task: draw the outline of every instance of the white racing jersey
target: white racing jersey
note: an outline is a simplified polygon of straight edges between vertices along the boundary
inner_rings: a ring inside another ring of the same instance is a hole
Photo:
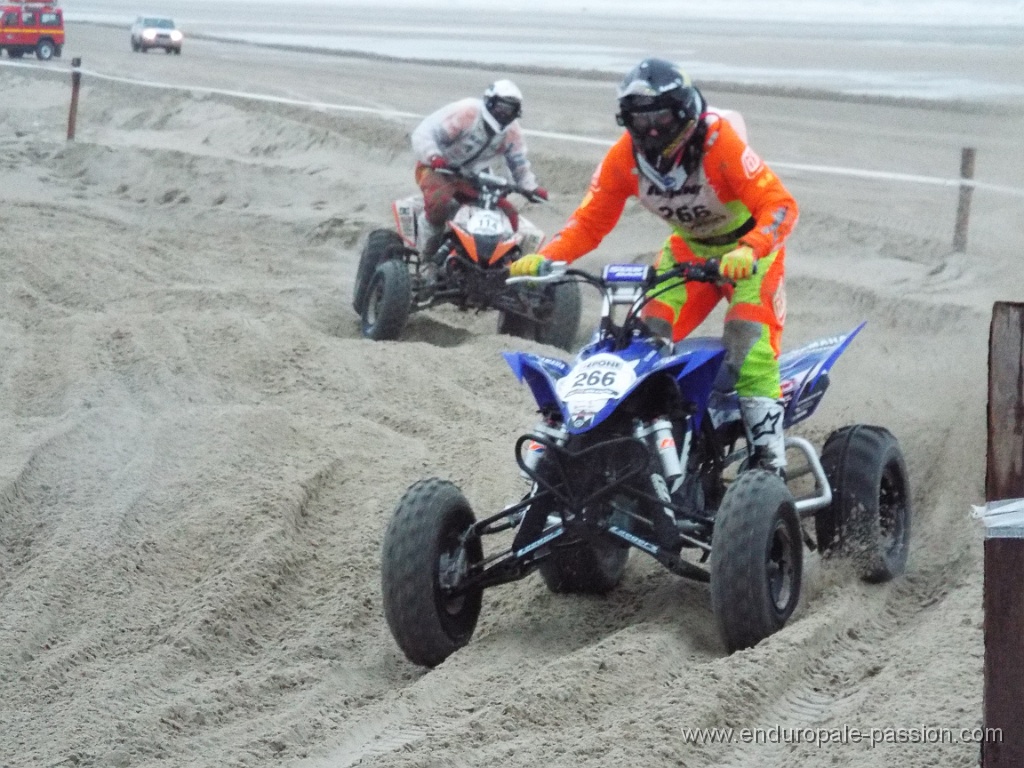
[[[531,169],[520,125],[517,119],[502,129],[487,114],[482,99],[470,97],[446,105],[425,118],[414,130],[411,137],[413,152],[420,163],[429,164],[431,158],[440,155],[454,168],[478,171],[486,169],[498,155],[503,157],[516,183],[525,190],[533,190],[539,185]]]

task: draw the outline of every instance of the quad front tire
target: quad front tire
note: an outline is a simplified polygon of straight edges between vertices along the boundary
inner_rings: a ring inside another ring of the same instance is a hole
[[[832,490],[833,500],[830,506],[819,511],[814,518],[819,549],[826,555],[846,558],[853,562],[861,578],[869,582],[884,582],[894,578],[905,570],[908,553],[911,518],[911,502],[909,480],[903,455],[897,440],[888,430],[878,426],[856,425],[840,429],[830,435],[822,449],[821,462]]]
[[[385,617],[396,642],[411,662],[432,668],[469,642],[474,631],[482,604],[482,588],[472,589],[453,597],[448,593],[464,578],[468,568],[482,561],[482,547],[478,536],[466,540],[465,533],[476,521],[470,505],[455,484],[435,478],[417,482],[408,489],[399,504],[385,534],[382,550],[382,592]]]
[[[378,265],[370,281],[365,304],[361,314],[361,328],[364,336],[374,340],[393,340],[398,338],[405,326],[411,311],[412,296],[411,281],[405,262],[400,260],[388,260]]]
[[[758,469],[741,472],[727,490],[715,519],[710,562],[711,603],[721,635],[729,653],[751,647],[782,628],[793,612],[799,600],[802,579],[803,547],[800,524],[793,497],[782,479],[774,473]]]
[[[370,232],[364,244],[357,269],[353,297],[353,307],[357,313],[362,314],[364,309],[369,289],[369,285],[379,264],[386,260],[400,258],[404,247],[400,236],[395,231],[386,229],[378,229]]]

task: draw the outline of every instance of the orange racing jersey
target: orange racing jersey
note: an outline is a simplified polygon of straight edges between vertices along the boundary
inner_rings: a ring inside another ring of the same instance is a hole
[[[796,223],[799,211],[795,200],[781,182],[724,117],[708,112],[704,117],[707,127],[702,161],[683,183],[672,189],[664,189],[649,181],[638,171],[630,134],[626,131],[611,148],[596,169],[585,197],[560,232],[539,251],[550,260],[571,262],[592,251],[619,221],[628,197],[637,196],[641,205],[666,221],[675,233],[700,253],[701,246],[719,246],[737,242],[752,247],[756,258],[763,258],[779,248]]]

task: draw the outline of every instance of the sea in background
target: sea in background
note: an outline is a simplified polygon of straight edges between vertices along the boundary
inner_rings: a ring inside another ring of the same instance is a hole
[[[673,60],[700,80],[835,91],[843,93],[942,100],[1024,102],[1024,3],[1020,0],[902,0],[779,0],[769,3],[758,0],[641,0],[627,4],[605,0],[579,2],[520,0],[501,5],[475,0],[409,0],[368,4],[343,0],[256,2],[245,0],[72,0],[64,3],[67,20],[128,26],[138,13],[170,15],[189,36],[414,60],[473,62],[481,65],[623,72],[642,58],[653,54]]]

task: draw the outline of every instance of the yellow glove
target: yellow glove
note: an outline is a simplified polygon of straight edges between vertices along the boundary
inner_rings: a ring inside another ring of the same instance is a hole
[[[510,277],[530,277],[543,275],[550,271],[551,262],[540,254],[532,253],[523,256],[511,264],[509,268]]]
[[[756,261],[753,250],[750,246],[742,245],[723,255],[720,262],[719,271],[722,276],[734,280],[748,278],[753,272]]]

